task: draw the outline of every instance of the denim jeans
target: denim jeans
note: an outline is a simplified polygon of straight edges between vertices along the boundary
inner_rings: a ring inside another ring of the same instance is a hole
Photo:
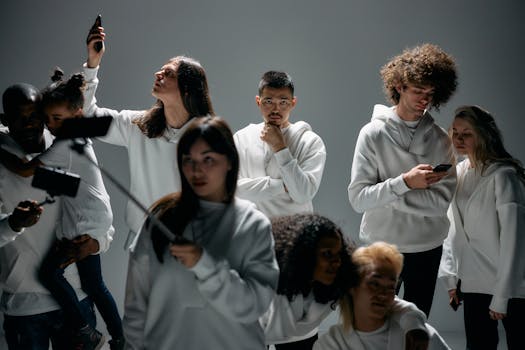
[[[73,347],[70,342],[72,330],[67,327],[62,310],[57,310],[50,312],[26,316],[16,316],[4,315],[4,322],[3,326],[6,340],[9,350],[48,350],[50,341],[54,350],[69,350]],[[79,303],[83,318],[92,326],[96,328],[96,318],[91,300],[85,298]]]
[[[94,303],[106,324],[109,334],[114,338],[119,338],[123,336],[122,323],[116,304],[112,295],[107,288],[102,278],[100,255],[90,255],[80,261],[76,262],[78,270],[82,288],[89,296]],[[44,285],[48,289],[58,302],[62,308],[67,321],[74,328],[79,329],[87,323],[83,317],[75,291],[64,277],[64,270],[58,266],[67,260],[65,257],[53,250],[45,259],[40,271],[40,279]]]

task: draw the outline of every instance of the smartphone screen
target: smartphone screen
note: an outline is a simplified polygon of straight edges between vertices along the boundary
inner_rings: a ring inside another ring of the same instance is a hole
[[[449,164],[440,164],[436,166],[433,169],[434,172],[443,172],[448,171],[451,167],[453,165]]]

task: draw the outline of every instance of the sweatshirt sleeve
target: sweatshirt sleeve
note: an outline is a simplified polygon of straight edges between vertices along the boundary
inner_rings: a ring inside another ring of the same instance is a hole
[[[455,191],[456,185],[456,167],[452,167],[446,176],[438,182],[425,189],[415,189],[407,192],[393,203],[393,208],[409,214],[433,217],[434,216],[445,216]],[[443,138],[441,144],[436,144],[436,147],[442,147],[442,154],[447,156],[443,159],[437,160],[436,163],[442,163],[455,164],[455,159],[451,142],[448,138]]]
[[[456,232],[455,226],[455,222],[453,216],[452,210],[451,206],[447,212],[447,215],[450,223],[448,235],[443,244],[443,250],[442,254],[439,268],[438,273],[438,277],[443,283],[447,291],[452,289],[456,289],[458,279],[457,276],[457,263],[452,246]]]
[[[97,75],[99,67],[93,68],[88,68],[84,63],[83,70],[86,80],[86,88],[84,92],[84,101],[83,110],[84,116],[89,117],[112,116],[113,120],[106,135],[98,138],[101,141],[112,144],[127,147],[133,127],[132,121],[135,117],[140,115],[139,112],[125,111],[119,111],[107,108],[98,107],[96,98],[95,96],[99,81]]]
[[[73,171],[77,171],[81,177],[81,182],[79,188],[77,197],[75,199],[80,207],[78,220],[76,223],[76,231],[80,234],[88,234],[98,241],[100,249],[98,253],[106,252],[109,248],[115,230],[112,225],[113,219],[113,215],[109,196],[104,185],[100,171],[95,164],[99,164],[90,141],[84,148],[84,154],[89,160],[77,156],[73,162]]]
[[[21,231],[17,232],[18,231],[13,231],[8,222],[8,221],[10,214],[0,213],[0,247],[2,247],[8,244],[16,239],[19,235],[23,233],[23,228]]]
[[[307,140],[306,149],[301,151],[295,158],[287,147],[274,154],[279,165],[282,179],[290,197],[295,203],[304,203],[312,200],[316,193],[320,185],[326,160],[326,149],[324,144],[320,137],[310,131],[305,131],[302,138]]]
[[[259,318],[267,310],[274,295],[279,272],[273,249],[273,242],[270,223],[261,213],[256,212],[259,219],[251,222],[245,222],[239,229],[248,231],[241,234],[245,237],[237,238],[238,245],[230,248],[240,252],[244,252],[242,267],[239,271],[232,269],[226,259],[217,260],[204,250],[200,260],[192,269],[197,279],[197,284],[201,293],[215,309],[226,317],[241,323],[257,322]]]
[[[308,334],[318,327],[325,318],[332,312],[331,303],[321,304],[313,301],[306,307],[305,301],[302,295],[298,295],[290,302],[286,295],[276,294],[269,308],[261,318],[260,322],[265,332],[265,336],[267,344],[273,344],[283,342],[294,337],[304,336]]]
[[[150,257],[147,252],[148,250],[144,245],[149,244],[149,240],[145,239],[140,239],[134,252],[130,253],[126,285],[124,306],[125,308],[123,319],[123,328],[126,341],[126,349],[140,350],[144,350],[144,334],[149,295],[151,289],[149,277]]]
[[[258,176],[254,177],[250,175],[249,167],[256,166],[257,161],[255,161],[251,155],[247,153],[250,144],[249,135],[246,135],[244,131],[245,130],[234,133],[234,141],[239,154],[239,172],[237,186],[236,195],[242,198],[252,201],[261,201],[273,198],[277,195],[285,193],[284,183],[282,179],[275,179],[268,176]]]
[[[496,207],[500,231],[498,234],[500,241],[500,249],[497,268],[496,281],[494,288],[493,297],[489,308],[494,311],[502,313],[507,313],[507,303],[509,298],[513,297],[516,289],[524,282],[525,270],[525,257],[523,253],[525,250],[525,235],[523,235],[523,227],[525,227],[525,189],[523,184],[513,170],[509,169],[498,173],[495,178],[495,185]]]
[[[405,333],[411,330],[418,329],[423,330],[428,333],[425,323],[426,321],[426,317],[424,313],[416,307],[416,305],[412,303],[399,298],[396,295],[394,302],[391,312],[391,317],[399,324],[401,328]]]
[[[378,182],[378,169],[376,153],[373,141],[369,135],[367,127],[363,127],[360,132],[356,144],[351,171],[351,180],[348,189],[348,196],[351,204],[355,211],[362,213],[368,210],[385,206],[397,200],[410,190],[406,185],[401,175]]]

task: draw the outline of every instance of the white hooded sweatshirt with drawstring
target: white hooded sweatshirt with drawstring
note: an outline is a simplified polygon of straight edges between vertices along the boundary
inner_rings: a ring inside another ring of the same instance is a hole
[[[449,224],[446,213],[456,185],[456,174],[454,169],[449,170],[449,174],[438,182],[425,189],[410,189],[403,180],[403,174],[419,164],[428,164],[434,166],[441,163],[455,164],[452,146],[446,131],[434,123],[434,118],[427,112],[422,116],[413,134],[405,123],[395,112],[395,107],[375,105],[372,120],[361,129],[355,148],[348,194],[351,205],[358,212],[363,214],[360,230],[360,239],[365,242],[384,241],[397,245],[398,249],[404,253],[424,252],[439,247],[447,236]]]

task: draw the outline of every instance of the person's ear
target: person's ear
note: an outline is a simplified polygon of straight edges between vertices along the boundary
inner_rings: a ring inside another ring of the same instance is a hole
[[[72,115],[76,118],[78,118],[83,116],[83,112],[82,108],[78,108],[74,114]]]
[[[261,101],[261,99],[259,95],[256,95],[255,98],[256,103],[258,107],[260,107]]]
[[[291,101],[291,107],[294,108],[297,102],[297,98],[298,97],[294,96]]]
[[[395,88],[398,94],[401,94],[403,92],[404,88],[402,84],[400,83],[399,83],[395,85]]]

